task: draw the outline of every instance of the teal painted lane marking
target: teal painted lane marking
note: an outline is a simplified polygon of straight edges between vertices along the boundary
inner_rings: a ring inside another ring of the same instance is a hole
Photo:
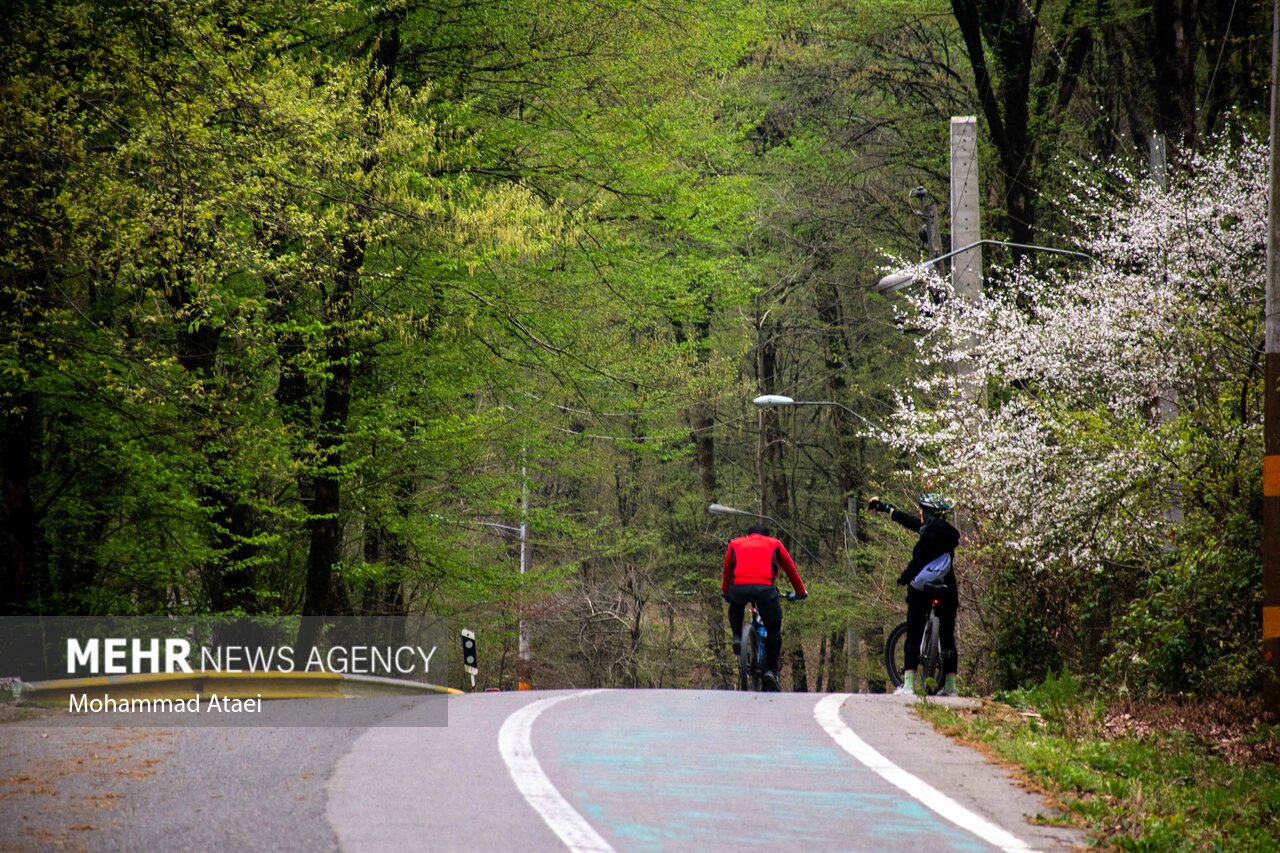
[[[618,849],[655,850],[732,846],[743,849],[802,849],[878,851],[902,846],[904,840],[919,850],[986,851],[991,848],[969,833],[958,831],[916,802],[889,794],[766,788],[749,794],[758,805],[757,813],[745,819],[741,812],[728,807],[747,794],[741,786],[661,786],[615,783],[607,786],[593,779],[586,785],[574,785],[573,799],[592,822],[616,841],[625,839]],[[638,819],[632,806],[642,797],[650,805],[651,818]],[[724,811],[707,807],[724,803]]]
[[[688,725],[686,713],[648,716],[644,724],[606,731],[574,726],[554,734],[560,786],[587,818],[622,849],[642,851],[732,846],[736,849],[802,849],[884,851],[893,838],[907,838],[920,849],[989,850],[980,840],[954,829],[915,801],[888,786],[810,726],[791,733],[772,731],[767,726],[721,725],[710,731]],[[787,786],[771,784],[773,778],[786,779]]]

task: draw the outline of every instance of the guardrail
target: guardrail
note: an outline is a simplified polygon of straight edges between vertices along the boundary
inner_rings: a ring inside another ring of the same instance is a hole
[[[227,699],[290,699],[355,698],[392,695],[460,694],[464,691],[438,685],[383,677],[323,672],[251,672],[204,671],[192,673],[167,673],[109,676],[19,683],[16,694],[19,704],[66,708],[71,695],[84,696],[89,699],[102,698],[109,692],[114,699],[163,699],[184,700],[214,694]]]

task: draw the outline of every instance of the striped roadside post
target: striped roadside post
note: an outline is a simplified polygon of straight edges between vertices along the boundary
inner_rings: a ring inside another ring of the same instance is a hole
[[[1270,152],[1266,297],[1265,302],[1265,348],[1263,507],[1263,612],[1264,708],[1273,716],[1280,715],[1280,102],[1280,0],[1274,0],[1272,44],[1273,53],[1270,116]]]

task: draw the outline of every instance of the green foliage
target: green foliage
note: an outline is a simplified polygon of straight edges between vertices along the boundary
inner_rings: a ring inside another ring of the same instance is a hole
[[[895,299],[873,292],[884,254],[924,255],[911,189],[947,198],[947,117],[974,112],[974,92],[950,6],[937,0],[628,3],[506,0],[450,6],[317,0],[53,2],[10,4],[0,47],[0,459],[7,484],[2,605],[13,611],[298,613],[314,600],[353,614],[429,610],[466,617],[503,655],[496,681],[510,684],[517,621],[530,621],[551,683],[712,684],[721,676],[724,633],[716,582],[727,528],[705,515],[710,500],[768,509],[784,527],[814,597],[788,613],[790,643],[835,671],[846,637],[899,621],[903,603],[891,584],[911,541],[860,513],[867,495],[920,492],[914,461],[887,451],[876,428],[917,354],[896,322]],[[995,652],[965,657],[990,663],[1000,684],[1017,685],[1098,657],[1094,637],[1113,624],[1129,680],[1248,690],[1247,639],[1213,632],[1246,612],[1250,508],[1190,506],[1188,532],[1131,608],[1140,572],[1027,589],[1012,566],[989,589]],[[1214,450],[1236,388],[1210,409],[1223,416],[1180,426],[1196,471],[1188,496],[1229,494],[1235,458]],[[841,404],[764,414],[748,401],[766,391]],[[522,577],[512,527],[528,520],[532,571]],[[1103,447],[1113,428],[1101,411],[1078,425]]]
[[[1280,777],[1264,750],[1224,753],[1241,724],[1237,721],[1189,720],[1195,727],[1161,725],[1158,720],[1144,720],[1136,730],[1125,730],[1123,723],[1135,718],[1121,708],[1110,708],[1082,691],[1071,677],[1052,677],[1034,688],[1006,693],[976,712],[959,711],[929,703],[920,711],[943,730],[980,742],[1007,760],[1021,766],[1026,776],[1064,804],[1072,821],[1089,831],[1097,843],[1118,849],[1171,851],[1217,849],[1260,851],[1272,849],[1280,840],[1273,813],[1280,800]],[[1274,727],[1254,725],[1255,733],[1244,740],[1273,743]],[[1214,706],[1168,710],[1175,714],[1209,716],[1222,711]]]
[[[1016,689],[1039,683],[1064,665],[1053,635],[1054,609],[1048,602],[1057,598],[1051,591],[1028,581],[1023,567],[1014,564],[992,580],[989,594],[991,603],[1000,615],[994,620],[992,653],[987,665],[996,684],[1006,689]]]
[[[1029,723],[1034,730],[1041,723],[1054,733],[1066,734],[1074,716],[1081,712],[1081,687],[1079,681],[1069,674],[1056,675],[1050,671],[1039,684],[1033,686],[996,692],[992,700],[1004,703],[1016,708],[1033,709],[1039,714],[1040,723],[1033,720]]]
[[[1137,697],[1168,692],[1201,695],[1225,694],[1250,695],[1261,689],[1261,674],[1257,659],[1257,641],[1252,626],[1257,622],[1262,592],[1262,566],[1257,544],[1262,538],[1257,508],[1260,497],[1256,492],[1222,524],[1197,513],[1188,519],[1180,538],[1186,543],[1168,563],[1151,574],[1113,630],[1114,651],[1108,658],[1105,670],[1115,686]]]

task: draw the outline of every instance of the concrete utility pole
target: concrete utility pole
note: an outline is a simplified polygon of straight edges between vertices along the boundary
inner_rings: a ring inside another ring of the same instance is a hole
[[[519,690],[532,690],[532,655],[528,621],[522,601],[521,613],[518,624],[518,646],[517,685]],[[528,536],[528,523],[529,495],[527,467],[522,467],[521,510],[521,519],[519,527],[519,572],[523,582],[529,569],[530,555]]]
[[[960,247],[978,244],[981,239],[980,229],[977,143],[978,139],[976,116],[953,117],[950,121],[951,164],[950,189],[951,246]],[[952,262],[952,284],[956,293],[967,299],[976,300],[981,295],[983,266],[981,247],[976,245],[973,249],[957,254]]]
[[[982,297],[983,269],[981,242],[977,145],[978,137],[976,116],[952,117],[950,121],[950,203],[952,247],[974,247],[956,252],[951,266],[952,286],[957,297],[975,303]],[[972,360],[968,356],[955,365],[956,374],[963,379],[975,369]],[[963,392],[967,400],[973,391],[967,383]]]
[[[1148,140],[1149,148],[1149,160],[1151,175],[1153,180],[1161,190],[1167,190],[1167,162],[1166,141],[1163,134],[1152,132]]]
[[[1268,227],[1265,310],[1264,462],[1263,479],[1263,622],[1264,708],[1272,715],[1280,714],[1280,102],[1280,0],[1274,0],[1272,44],[1273,52],[1271,104]]]
[[[1166,140],[1163,134],[1152,132],[1148,138],[1150,175],[1153,182],[1163,192],[1168,191],[1168,178]],[[1156,386],[1154,394],[1156,410],[1160,423],[1168,424],[1176,420],[1179,413],[1179,404],[1175,389]],[[1172,482],[1165,484],[1171,496],[1169,504],[1162,514],[1166,523],[1172,529],[1181,524],[1184,518],[1181,493],[1176,484]],[[1174,547],[1171,539],[1166,547]]]

